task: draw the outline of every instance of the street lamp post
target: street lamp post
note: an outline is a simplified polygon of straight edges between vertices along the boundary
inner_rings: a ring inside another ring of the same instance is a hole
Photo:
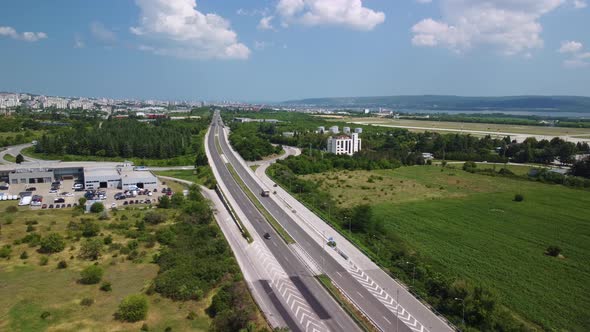
[[[412,287],[414,287],[415,275],[415,271],[416,267],[415,263],[414,263],[407,261],[406,264],[412,264],[413,268],[412,279]]]
[[[453,298],[457,301],[461,301],[462,303],[462,321],[463,329],[465,326],[465,303],[464,299],[460,298]]]

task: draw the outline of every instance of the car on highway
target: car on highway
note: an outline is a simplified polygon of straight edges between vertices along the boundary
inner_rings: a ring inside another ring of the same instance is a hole
[[[271,236],[267,231],[263,236],[266,240],[267,238],[267,240],[271,238]]]

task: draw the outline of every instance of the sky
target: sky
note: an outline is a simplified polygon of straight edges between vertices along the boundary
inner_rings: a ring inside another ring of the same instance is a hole
[[[0,0],[0,91],[25,92],[49,95],[146,99],[271,102],[314,97],[337,97],[442,94],[469,96],[544,95],[575,95],[590,96],[590,0],[216,0],[58,0]]]

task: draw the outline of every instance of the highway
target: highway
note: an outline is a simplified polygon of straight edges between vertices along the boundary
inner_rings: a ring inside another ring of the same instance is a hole
[[[284,206],[277,203],[274,198],[259,198],[263,205],[306,252],[309,256],[314,258],[324,272],[363,312],[381,331],[412,331],[417,332],[430,331],[430,327],[434,325],[433,331],[452,331],[452,328],[447,325],[423,305],[419,305],[420,316],[427,316],[429,323],[423,325],[420,321],[421,317],[415,317],[416,313],[408,311],[388,294],[388,290],[382,288],[360,268],[346,257],[335,255],[332,251],[326,252],[324,246],[298,223],[295,213]],[[244,162],[239,160],[235,153],[228,144],[225,132],[221,129],[219,140],[225,158],[232,164],[236,171],[252,192],[257,193],[268,188],[254,177]],[[414,302],[418,302],[407,292],[404,288],[404,296],[412,298]]]
[[[211,155],[210,163],[219,175],[218,181],[222,181],[227,189],[226,195],[231,196],[236,203],[238,208],[243,212],[252,228],[249,232],[255,232],[258,238],[262,239],[265,233],[271,234],[271,238],[267,240],[259,240],[254,242],[262,242],[269,250],[288,276],[290,283],[294,285],[298,294],[301,298],[297,301],[290,304],[288,312],[292,320],[298,323],[299,329],[303,331],[361,331],[356,324],[315,278],[299,256],[287,245],[267,222],[232,177],[224,162],[226,158],[232,159],[231,154],[222,156],[218,153],[215,143],[215,136],[219,127],[217,123],[218,117],[216,116],[212,124],[212,128],[209,133],[206,144]],[[307,308],[312,311],[308,318],[301,314]],[[222,139],[223,131],[219,131],[221,147],[225,144]]]

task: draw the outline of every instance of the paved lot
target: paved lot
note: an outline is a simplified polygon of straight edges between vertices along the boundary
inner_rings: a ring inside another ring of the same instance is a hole
[[[79,199],[85,195],[86,191],[80,191],[76,192],[72,188],[75,182],[74,180],[64,180],[60,188],[57,193],[50,193],[51,183],[23,184],[16,184],[10,185],[9,191],[1,191],[10,195],[17,195],[22,192],[31,187],[35,187],[37,189],[31,193],[34,195],[39,195],[43,197],[42,204],[46,204],[47,206],[59,204],[60,208],[64,204],[66,208],[69,204],[71,206],[78,203]],[[145,200],[150,200],[151,205],[157,202],[159,197],[163,195],[161,190],[168,186],[160,186],[157,192],[152,192],[152,196],[145,195],[141,195],[123,200],[115,200],[115,194],[123,192],[123,190],[114,188],[100,190],[106,192],[106,199],[101,201],[109,209],[113,207],[122,208],[139,204],[145,204]],[[55,203],[55,199],[64,198],[64,203]],[[41,209],[41,206],[31,206],[31,209]]]

